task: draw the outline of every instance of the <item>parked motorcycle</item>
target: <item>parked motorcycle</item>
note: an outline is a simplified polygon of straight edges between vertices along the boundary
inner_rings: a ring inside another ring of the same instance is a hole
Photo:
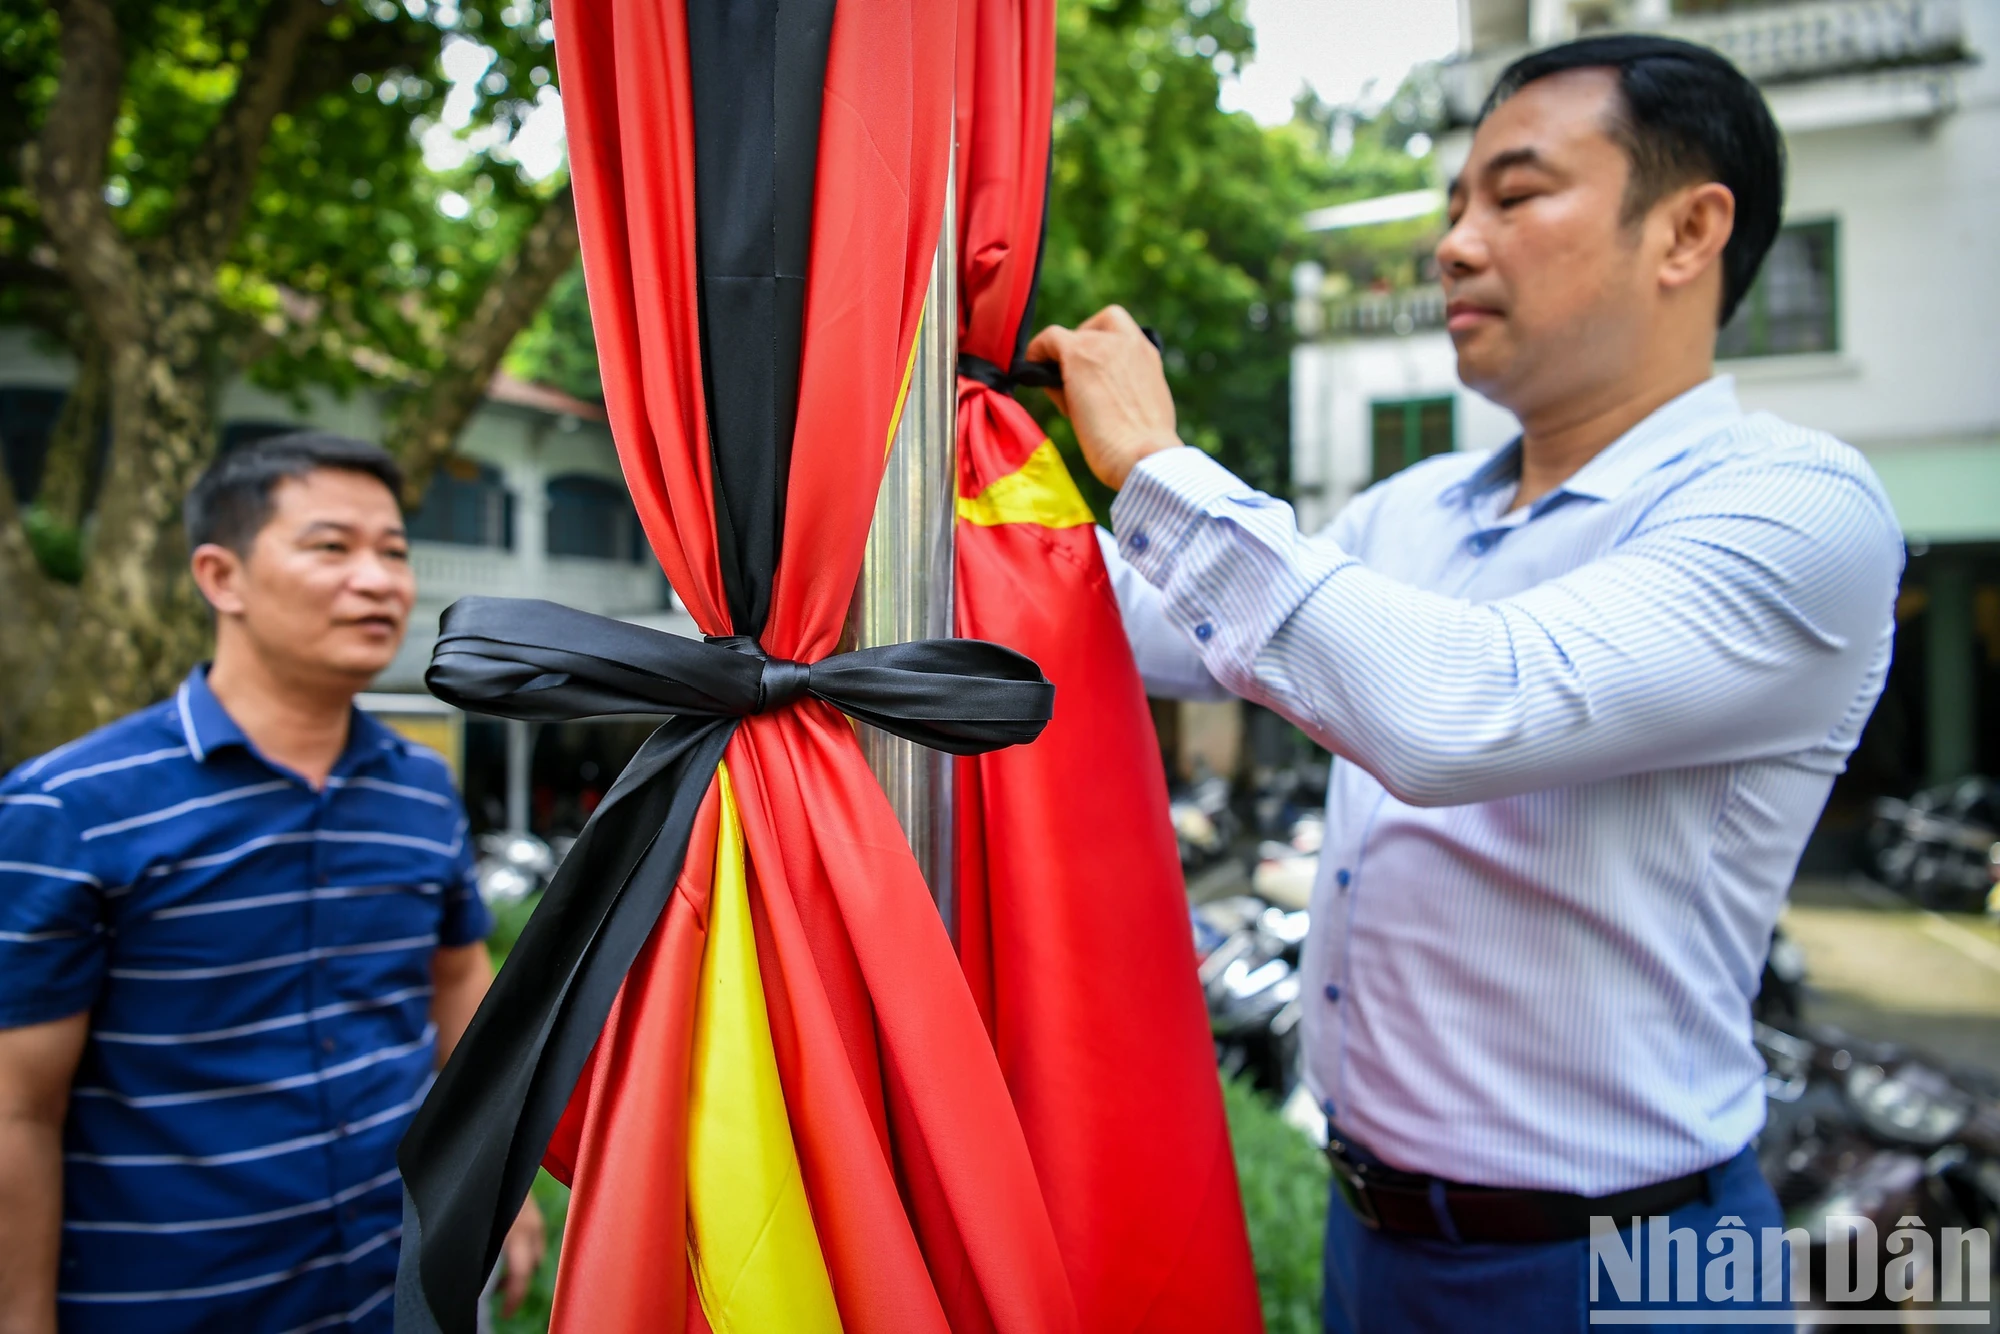
[[[1929,909],[1978,911],[1986,907],[1994,886],[1995,848],[2000,842],[2000,784],[1982,777],[1969,777],[1956,783],[1919,792],[1907,802],[1891,798],[1877,798],[1868,839],[1875,876],[1881,883]]]
[[[1968,1264],[1988,1269],[1995,1263],[1990,1238],[2000,1234],[2000,1085],[1985,1075],[1948,1069],[1896,1045],[1871,1043],[1831,1029],[1805,1027],[1793,1033],[1758,1022],[1755,1039],[1766,1061],[1767,1125],[1757,1141],[1760,1164],[1784,1208],[1788,1225],[1804,1227],[1810,1236],[1811,1293],[1794,1294],[1801,1306],[1824,1300],[1829,1216],[1866,1217],[1883,1240],[1917,1218],[1936,1269],[1930,1277],[1941,1297],[1964,1289],[1952,1279]],[[1945,1228],[1986,1229],[1986,1249],[1975,1257],[1946,1251]],[[1888,1309],[1893,1304],[1884,1290],[1860,1308]],[[1831,1244],[1852,1248],[1852,1236],[1840,1233]],[[1846,1268],[1853,1273],[1868,1258],[1854,1257]],[[1802,1315],[1800,1330],[1819,1327]]]
[[[545,888],[561,858],[551,844],[532,834],[518,831],[484,833],[476,839],[475,879],[481,899],[490,907],[518,902]],[[563,841],[562,851],[566,853],[574,838]]]
[[[1305,911],[1288,911],[1254,895],[1236,895],[1191,908],[1199,979],[1205,995],[1219,1065],[1225,1075],[1247,1074],[1256,1086],[1281,1101],[1298,1083],[1301,1071],[1298,1026],[1302,1014],[1299,954],[1310,921]]]
[[[1227,780],[1217,776],[1204,776],[1170,793],[1169,815],[1175,830],[1183,871],[1197,871],[1229,857],[1240,823],[1232,808],[1232,791]]]

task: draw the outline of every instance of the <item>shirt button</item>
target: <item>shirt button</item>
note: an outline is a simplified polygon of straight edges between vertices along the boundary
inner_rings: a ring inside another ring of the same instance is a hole
[[[1334,879],[1337,886],[1344,889],[1350,885],[1351,875],[1348,869],[1341,868],[1336,871]]]
[[[1194,634],[1198,641],[1206,643],[1213,637],[1214,629],[1209,622],[1201,622],[1194,627]]]
[[[335,1051],[336,1044],[334,1039],[329,1037],[322,1040],[320,1045],[323,1051],[330,1054]]]
[[[1333,1002],[1339,1002],[1341,995],[1341,991],[1339,987],[1333,984],[1327,984],[1324,988],[1324,993],[1328,1001]]]
[[[1483,532],[1475,534],[1469,539],[1467,544],[1472,553],[1476,555],[1482,555],[1492,547],[1497,539],[1493,534]]]
[[[1134,552],[1143,552],[1149,547],[1149,538],[1144,532],[1132,534],[1128,542],[1129,549]]]

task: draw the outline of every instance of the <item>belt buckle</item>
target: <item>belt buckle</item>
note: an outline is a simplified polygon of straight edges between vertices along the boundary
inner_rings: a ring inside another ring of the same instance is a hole
[[[1369,1193],[1363,1167],[1348,1161],[1339,1142],[1329,1140],[1327,1155],[1332,1168],[1336,1186],[1348,1206],[1362,1224],[1373,1232],[1381,1229],[1380,1219]]]

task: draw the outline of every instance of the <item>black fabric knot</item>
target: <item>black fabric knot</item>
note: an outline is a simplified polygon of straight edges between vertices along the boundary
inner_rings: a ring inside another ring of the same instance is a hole
[[[681,873],[698,811],[741,720],[813,698],[888,733],[956,755],[977,754],[1036,739],[1052,715],[1054,688],[1029,658],[983,640],[927,640],[837,654],[810,665],[772,657],[747,636],[692,639],[537,600],[471,597],[447,607],[425,681],[435,696],[469,711],[530,722],[666,714],[597,805],[401,1143],[397,1156],[405,1187],[403,1254],[397,1289],[397,1328],[413,1334],[470,1334],[476,1301],[631,964],[656,924]],[[429,1294],[447,1294],[450,1322],[441,1327]]]
[[[704,636],[705,641],[758,660],[761,665],[756,706],[750,712],[761,715],[782,709],[810,693],[812,678],[812,665],[771,656],[750,636],[733,635],[729,636]]]
[[[998,393],[1009,393],[1018,388],[1062,388],[1061,365],[1052,361],[1017,360],[1011,369],[970,353],[961,352],[958,357],[957,372],[960,377],[973,380]]]
[[[1030,659],[996,644],[964,639],[925,640],[840,653],[810,665],[772,657],[748,636],[684,637],[534,599],[467,597],[446,608],[425,683],[437,697],[472,712],[531,721],[558,721],[617,715],[659,715],[735,719],[777,711],[809,695],[881,730],[956,755],[976,754],[1035,740],[1052,714],[1054,688]]]
[[[1059,362],[1018,358],[1010,368],[1004,368],[998,364],[970,353],[960,352],[957,361],[957,374],[1000,393],[1010,393],[1019,388],[1059,389],[1063,387],[1062,371]],[[1164,352],[1163,342],[1158,330],[1150,326],[1141,326],[1141,332],[1157,351]]]
[[[772,712],[789,705],[808,694],[812,679],[811,665],[773,657],[766,657],[763,662],[760,680],[760,695],[758,713]]]

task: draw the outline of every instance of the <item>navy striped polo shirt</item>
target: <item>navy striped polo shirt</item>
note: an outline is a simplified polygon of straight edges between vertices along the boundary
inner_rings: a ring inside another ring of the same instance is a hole
[[[475,891],[463,809],[442,759],[355,710],[346,747],[322,791],[259,755],[209,690],[202,666],[167,700],[20,767],[0,782],[0,1027],[25,1026],[91,1010],[89,1038],[75,1079],[64,1136],[64,1222],[57,1305],[65,1334],[113,1331],[389,1330],[402,1204],[394,1150],[432,1077],[431,962],[436,948],[482,940],[491,922]]]

